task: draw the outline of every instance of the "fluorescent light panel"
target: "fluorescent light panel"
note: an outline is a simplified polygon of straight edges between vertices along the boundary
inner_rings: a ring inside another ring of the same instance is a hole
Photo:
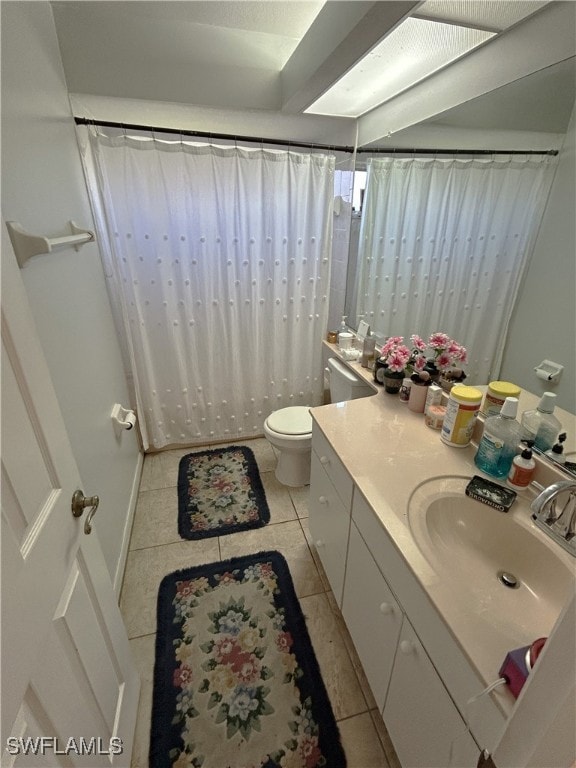
[[[324,94],[305,111],[309,113],[354,117],[358,117],[447,65],[492,37],[495,33],[483,30],[415,18],[409,18],[404,21],[365,56]]]
[[[550,0],[514,0],[514,2],[497,0],[446,0],[427,0],[416,10],[416,15],[427,18],[475,27],[479,27],[494,30],[503,30],[533,14],[549,3]]]

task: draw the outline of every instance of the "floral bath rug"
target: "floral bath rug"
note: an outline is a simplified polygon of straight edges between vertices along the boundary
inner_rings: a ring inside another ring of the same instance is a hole
[[[263,526],[269,522],[270,513],[254,454],[250,448],[243,446],[233,446],[187,454],[179,463],[178,488],[178,530],[181,537],[187,539],[196,539],[223,535]]]
[[[345,768],[346,761],[334,718],[285,559],[277,552],[265,552],[187,569],[166,576],[160,584],[149,768]]]

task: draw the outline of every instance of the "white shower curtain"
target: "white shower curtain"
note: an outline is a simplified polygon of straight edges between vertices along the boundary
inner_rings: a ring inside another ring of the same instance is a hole
[[[357,312],[364,315],[374,330],[388,336],[418,334],[424,338],[437,331],[445,332],[468,349],[467,383],[485,383],[498,375],[507,330],[523,271],[534,243],[553,175],[554,163],[550,158],[532,157],[528,159],[483,160],[393,159],[372,159],[369,163],[359,243],[360,278],[357,299]]]
[[[132,377],[145,447],[155,449],[174,444],[197,444],[262,435],[263,422],[271,411],[291,405],[315,405],[321,402],[323,387],[321,343],[327,320],[330,267],[334,157],[319,154],[208,145],[121,136],[110,137],[91,127],[78,130],[101,248],[124,351]]]

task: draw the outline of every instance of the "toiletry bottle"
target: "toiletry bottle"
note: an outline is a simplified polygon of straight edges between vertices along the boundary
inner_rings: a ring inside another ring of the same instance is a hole
[[[558,437],[557,441],[552,448],[546,451],[545,455],[560,464],[565,464],[566,458],[563,453],[564,447],[563,443],[566,439],[567,435],[564,431]]]
[[[517,489],[526,488],[533,479],[536,468],[536,463],[532,457],[532,450],[527,447],[522,450],[521,454],[514,457],[508,476],[508,483],[512,488]]]
[[[362,352],[360,361],[362,367],[366,368],[370,368],[373,363],[375,355],[375,337],[369,333],[365,338],[363,342]]]
[[[481,410],[485,417],[496,415],[500,412],[506,397],[514,397],[519,398],[521,393],[520,387],[510,382],[504,381],[493,381],[488,384]]]
[[[499,478],[506,478],[509,472],[520,441],[521,428],[516,418],[518,403],[518,398],[507,397],[499,415],[488,417],[485,422],[483,434],[474,460],[477,467],[489,475]]]
[[[465,385],[458,384],[453,386],[450,392],[444,420],[441,429],[440,437],[442,441],[451,446],[464,448],[470,443],[473,433],[483,395],[479,389]]]
[[[343,333],[345,334],[348,333],[346,322],[347,316],[342,316],[342,319],[340,325],[339,331],[339,335]]]
[[[549,392],[544,392],[536,409],[525,411],[522,415],[521,421],[522,431],[522,441],[533,440],[535,447],[544,452],[550,449],[554,444],[558,435],[562,429],[561,423],[553,414],[556,398],[556,394]]]

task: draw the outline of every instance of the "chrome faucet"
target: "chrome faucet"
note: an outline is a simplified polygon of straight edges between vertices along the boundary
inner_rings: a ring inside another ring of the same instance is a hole
[[[538,526],[566,550],[576,557],[576,481],[559,481],[545,488],[531,504],[532,518]],[[559,497],[568,495],[561,507],[558,502]]]

